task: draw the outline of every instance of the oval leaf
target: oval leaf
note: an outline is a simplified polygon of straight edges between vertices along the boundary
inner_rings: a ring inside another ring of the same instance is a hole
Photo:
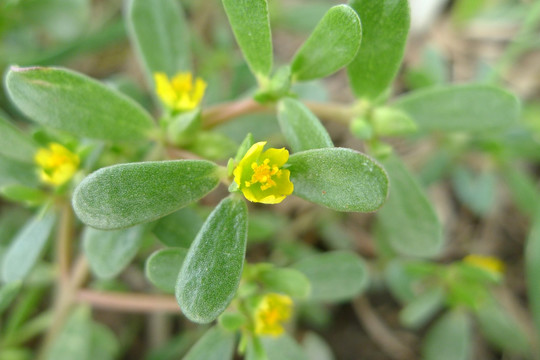
[[[146,276],[153,285],[169,293],[174,293],[177,279],[181,268],[187,253],[187,249],[177,248],[173,248],[169,249],[162,249],[155,252],[147,259],[145,269]]]
[[[234,296],[240,280],[243,267],[247,238],[247,206],[243,200],[229,197],[221,201],[208,218],[190,248],[178,277],[176,288],[176,297],[181,309],[190,320],[200,323],[208,323],[216,319],[226,308]]]
[[[473,132],[500,129],[508,126],[518,120],[520,108],[517,98],[513,94],[496,87],[485,85],[455,85],[446,87],[433,88],[417,91],[400,98],[395,102],[394,106],[408,113],[420,127],[426,130],[446,131],[468,131]]]
[[[153,121],[143,108],[127,97],[86,76],[66,69],[37,67],[21,68],[12,66],[6,77],[6,84],[9,95],[18,108],[31,119],[43,125],[84,137],[108,140],[138,140],[145,139],[148,133],[153,127]]]
[[[424,342],[422,351],[424,360],[468,360],[471,356],[471,340],[472,334],[470,322],[466,313],[456,311],[449,312],[437,321],[429,331]]]
[[[203,197],[217,186],[219,179],[217,172],[217,165],[211,162],[202,160],[177,160],[175,161],[145,162],[115,165],[98,170],[83,180],[75,190],[73,197],[73,206],[80,219],[86,224],[99,229],[118,229],[157,219],[175,211]]]
[[[359,17],[353,9],[346,5],[338,5],[331,8],[320,21],[314,31],[294,56],[291,67],[293,79],[299,81],[304,81],[324,77],[330,75],[351,62],[357,53],[361,43],[362,37],[362,28]]]
[[[350,0],[349,4],[358,14],[362,20],[363,36],[362,45],[356,56],[347,69],[351,87],[357,98],[366,97],[374,100],[389,87],[397,73],[403,57],[410,23],[409,7],[407,0]]]
[[[356,212],[367,212],[374,211],[381,207],[386,199],[388,191],[388,178],[383,168],[373,160],[365,155],[351,149],[339,148],[325,148],[305,151],[291,155],[289,161],[290,178],[294,185],[294,194],[305,199],[338,211]]]
[[[368,281],[368,272],[366,266],[361,258],[352,252],[340,251],[335,251],[309,257],[296,263],[293,267],[306,275],[311,285],[311,293],[310,300],[326,302],[338,302],[351,299],[357,296],[367,287]]]
[[[42,216],[36,216],[29,221],[18,233],[6,252],[3,258],[2,265],[2,280],[7,283],[24,279],[38,259],[52,231],[56,218],[53,212],[49,211]]]
[[[278,120],[282,131],[293,152],[298,152],[306,150],[322,148],[333,147],[332,141],[328,133],[317,117],[303,104],[297,100],[290,98],[283,98],[278,105]]]
[[[229,360],[233,358],[234,347],[235,343],[235,332],[230,332],[216,326],[207,331],[204,335],[190,350],[183,360]]]
[[[257,78],[269,76],[272,66],[273,59],[271,34],[267,0],[223,0],[223,4],[236,39],[251,70],[255,74]]]
[[[145,230],[144,226],[140,225],[126,229],[107,231],[99,230],[87,227],[84,233],[83,240],[84,251],[93,272],[97,277],[108,279],[112,278],[119,274],[131,261],[137,253],[142,243]]]
[[[417,256],[434,256],[441,250],[443,243],[442,228],[435,212],[424,191],[399,159],[394,156],[390,156],[381,161],[389,175],[391,188],[390,195],[384,207],[378,212],[377,216],[381,232],[380,236],[395,250],[404,255]]]
[[[519,322],[512,316],[510,312],[499,304],[497,300],[491,297],[490,301],[483,302],[481,307],[478,308],[476,313],[480,330],[484,338],[495,347],[513,354],[524,354],[528,353],[530,349],[530,345],[526,334],[521,327]]]
[[[12,159],[29,163],[33,163],[34,156],[37,150],[36,144],[20,130],[7,120],[0,116],[0,134],[3,134],[0,137],[0,154]]]
[[[180,2],[173,0],[132,0],[128,2],[126,14],[126,22],[130,39],[136,50],[136,53],[146,72],[147,80],[153,85],[153,73],[158,72],[165,72],[170,78],[180,71],[190,70],[190,42],[189,31]]]

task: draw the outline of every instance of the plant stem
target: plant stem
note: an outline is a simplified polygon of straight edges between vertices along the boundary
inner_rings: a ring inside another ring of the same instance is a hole
[[[161,295],[154,295],[130,293],[120,293],[97,291],[86,289],[78,290],[76,297],[78,303],[88,304],[95,308],[97,308],[114,311],[142,313],[149,312],[159,312],[180,313],[180,309],[178,304],[173,296]]]
[[[203,111],[202,116],[203,127],[209,129],[240,116],[255,113],[267,112],[275,110],[275,105],[267,105],[259,103],[250,98],[237,101],[220,104],[210,107]],[[333,103],[303,102],[318,118],[334,121],[347,126],[355,114],[355,107],[343,104]]]
[[[80,256],[75,263],[71,277],[67,283],[60,282],[57,289],[57,293],[54,306],[52,318],[52,325],[46,333],[37,357],[38,360],[45,360],[49,350],[57,336],[60,332],[71,310],[77,289],[83,284],[88,274],[88,264],[84,256]]]
[[[61,286],[65,286],[69,280],[69,274],[72,250],[73,226],[72,228],[73,220],[73,211],[68,201],[64,201],[61,208],[61,213],[60,226],[59,226],[56,252],[59,269]]]
[[[272,110],[271,109],[274,107],[261,104],[250,98],[232,102],[230,102],[216,105],[207,109],[202,112],[202,119],[203,127],[209,129],[235,118],[244,115]]]

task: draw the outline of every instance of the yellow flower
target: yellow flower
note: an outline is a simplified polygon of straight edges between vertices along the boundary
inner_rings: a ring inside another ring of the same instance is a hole
[[[58,186],[63,184],[70,180],[77,170],[80,162],[79,156],[73,153],[61,144],[55,143],[50,143],[48,148],[40,148],[35,155],[34,159],[37,165],[40,167],[39,172],[41,180],[45,183]]]
[[[287,161],[289,156],[288,151],[284,148],[280,149],[270,148],[264,152],[263,151],[266,142],[258,142],[251,147],[233,171],[234,180],[244,195],[249,201],[270,204],[275,204],[279,203],[287,196],[293,192],[293,185],[290,179],[290,171],[282,168]]]
[[[271,293],[264,296],[260,302],[255,312],[255,333],[258,335],[265,335],[278,336],[282,334],[284,330],[282,323],[291,317],[293,303],[291,298],[287,296],[273,293]]]
[[[482,269],[488,272],[495,274],[502,274],[506,265],[502,261],[495,257],[479,255],[472,254],[467,256],[463,260],[463,262],[474,266]]]
[[[205,81],[197,77],[194,84],[191,72],[181,72],[177,74],[170,80],[168,78],[166,74],[162,72],[156,72],[154,76],[157,94],[165,105],[172,110],[181,111],[186,111],[194,109],[199,105],[203,97],[207,85]]]

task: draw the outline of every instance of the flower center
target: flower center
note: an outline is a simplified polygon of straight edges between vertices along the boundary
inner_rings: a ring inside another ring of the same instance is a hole
[[[263,191],[277,185],[276,182],[271,177],[275,175],[279,178],[282,172],[276,165],[270,166],[269,163],[270,161],[267,157],[260,166],[256,161],[251,164],[251,167],[254,172],[250,181],[246,181],[244,186],[249,187],[253,184],[258,183],[261,183],[260,189]]]

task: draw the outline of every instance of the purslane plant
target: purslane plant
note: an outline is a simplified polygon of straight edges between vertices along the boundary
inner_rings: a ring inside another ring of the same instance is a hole
[[[18,163],[43,182],[49,190],[42,191],[37,182],[7,187],[3,194],[14,200],[42,206],[42,211],[23,228],[6,253],[2,266],[2,280],[10,285],[25,279],[37,260],[60,214],[62,232],[70,217],[69,200],[78,218],[87,226],[83,231],[84,253],[96,277],[113,278],[133,259],[149,232],[159,233],[164,224],[176,224],[178,216],[190,219],[189,207],[224,183],[230,193],[222,199],[189,241],[156,251],[147,259],[146,274],[152,283],[175,297],[183,314],[194,322],[209,323],[219,318],[219,326],[211,328],[185,357],[190,360],[204,359],[210,353],[220,353],[232,359],[236,333],[242,334],[238,350],[251,359],[276,359],[271,349],[286,344],[294,359],[306,358],[281,326],[293,314],[293,305],[303,301],[334,302],[352,299],[367,287],[367,270],[361,258],[349,251],[328,252],[305,258],[288,267],[245,263],[248,234],[248,202],[270,205],[288,201],[287,196],[295,196],[339,212],[378,212],[375,237],[385,256],[431,257],[440,253],[443,242],[442,227],[423,189],[384,139],[414,133],[499,131],[514,122],[520,108],[513,94],[489,85],[455,85],[417,91],[387,103],[389,88],[401,64],[409,26],[409,8],[406,0],[390,1],[355,0],[330,8],[288,64],[275,68],[267,0],[223,0],[224,9],[240,48],[258,86],[251,98],[207,109],[202,102],[206,90],[213,86],[191,73],[186,23],[179,4],[173,0],[129,0],[126,11],[129,34],[157,103],[161,104],[161,116],[157,121],[141,106],[128,97],[84,75],[60,67],[11,67],[6,77],[6,88],[13,103],[30,119],[42,126],[52,139],[38,145],[5,121],[0,122],[7,135],[1,141],[0,154]],[[226,166],[199,152],[198,144],[206,142],[211,127],[247,112],[274,111],[287,148],[264,148],[270,138],[255,139],[248,133]],[[294,92],[294,84],[329,76],[345,66],[356,101],[350,105],[322,104],[305,101]],[[378,160],[352,149],[334,147],[333,141],[318,117],[343,122],[365,144],[366,151]],[[110,143],[133,148],[136,155],[113,154]],[[178,150],[187,150],[191,159],[177,160]],[[72,287],[67,284],[64,298],[72,299]],[[429,298],[438,306],[442,296],[438,293]],[[88,316],[82,311],[74,313],[74,318]],[[60,311],[55,319],[66,318]],[[483,268],[486,261],[475,261]]]

